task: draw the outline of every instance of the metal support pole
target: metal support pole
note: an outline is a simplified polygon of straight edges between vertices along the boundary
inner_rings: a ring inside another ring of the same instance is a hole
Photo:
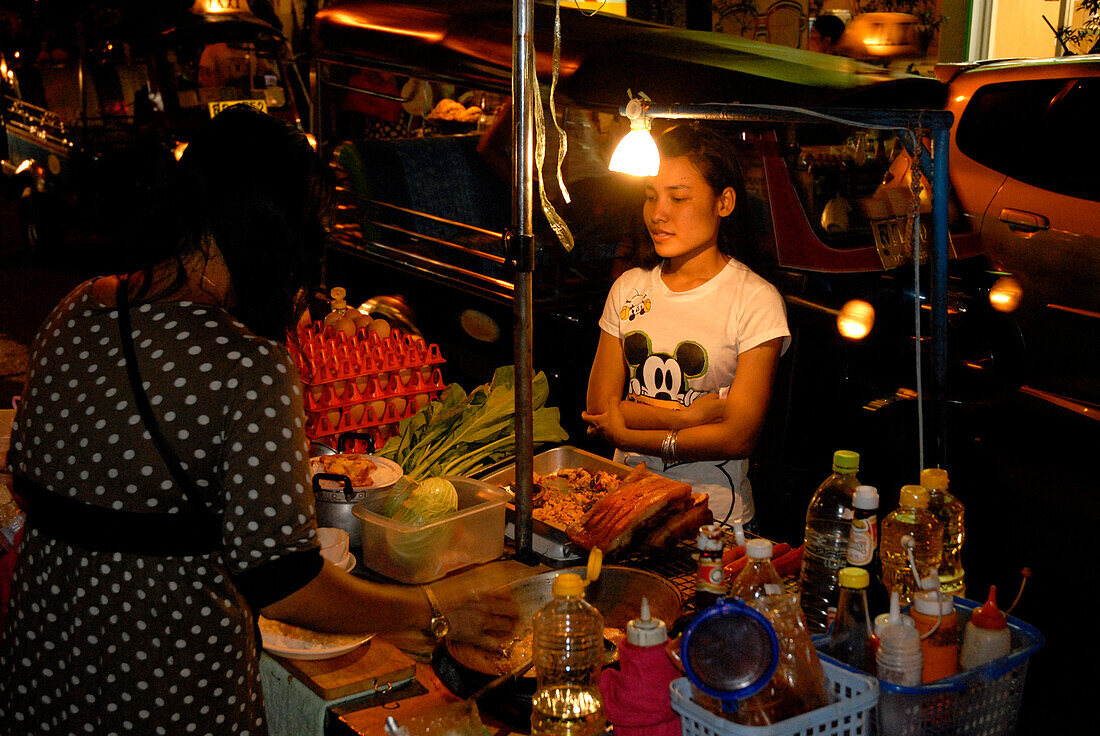
[[[931,353],[934,383],[933,392],[933,404],[937,431],[933,453],[939,467],[947,467],[947,422],[946,409],[947,359],[947,290],[949,253],[948,224],[948,202],[950,183],[948,164],[949,152],[950,124],[933,128],[932,175],[932,197],[931,278]]]
[[[533,447],[533,354],[532,350],[533,272],[533,178],[534,105],[538,104],[537,91],[528,80],[534,78],[533,37],[533,0],[513,0],[513,37],[512,116],[514,151],[513,159],[512,232],[519,234],[518,243],[526,252],[514,258],[514,337],[516,448],[515,551],[516,559],[529,564],[536,562],[532,549]]]

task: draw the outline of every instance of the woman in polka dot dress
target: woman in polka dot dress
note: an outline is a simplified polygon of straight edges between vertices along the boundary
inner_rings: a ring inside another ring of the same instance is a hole
[[[430,627],[433,607],[419,588],[375,584],[352,577],[320,557],[308,464],[300,382],[282,341],[318,284],[326,200],[322,166],[303,136],[267,115],[237,106],[222,113],[194,138],[183,159],[172,214],[160,221],[164,260],[125,279],[108,276],[80,285],[52,312],[34,341],[31,372],[15,425],[9,459],[31,509],[13,585],[11,608],[0,645],[0,731],[9,734],[265,734],[258,664],[257,613],[318,631],[360,633]],[[491,647],[512,623],[497,599],[464,592],[465,599],[443,605],[455,637]],[[155,425],[150,432],[129,379],[119,313],[129,316],[138,373]],[[157,432],[178,460],[181,481],[155,442]]]

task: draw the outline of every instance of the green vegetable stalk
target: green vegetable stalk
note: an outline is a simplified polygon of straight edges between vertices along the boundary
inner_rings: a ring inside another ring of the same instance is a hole
[[[406,476],[417,481],[436,476],[469,476],[515,454],[515,379],[513,366],[502,366],[495,371],[491,382],[477,387],[469,395],[457,384],[450,384],[442,392],[439,399],[400,423],[399,433],[388,439],[378,454],[401,465]],[[545,406],[549,393],[548,380],[542,371],[534,377],[532,386],[533,432],[535,444],[566,441],[569,437],[560,424],[560,414],[558,408]]]

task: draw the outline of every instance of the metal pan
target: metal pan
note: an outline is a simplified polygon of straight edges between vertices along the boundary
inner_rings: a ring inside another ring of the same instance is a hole
[[[677,588],[669,581],[655,574],[640,570],[618,566],[607,566],[602,569],[598,579],[586,588],[586,599],[602,613],[605,626],[625,632],[628,621],[639,616],[642,596],[648,598],[652,616],[662,619],[669,625],[680,615],[682,604]],[[540,574],[518,580],[508,586],[519,611],[520,635],[529,631],[533,617],[552,597],[552,582],[557,575],[566,572],[575,572],[585,578],[586,572],[584,567],[574,567]],[[512,670],[515,664],[501,652],[491,652],[466,644],[446,640],[447,655],[464,668],[480,674],[494,677]],[[529,678],[535,675],[531,669],[525,675]]]

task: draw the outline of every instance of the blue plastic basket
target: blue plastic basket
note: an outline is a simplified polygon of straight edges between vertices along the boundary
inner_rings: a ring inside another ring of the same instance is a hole
[[[1029,658],[1043,646],[1043,637],[1037,629],[1016,618],[1008,616],[1012,650],[1009,654],[973,669],[918,687],[907,687],[879,681],[878,733],[884,736],[944,736],[962,734],[969,736],[1007,736],[1015,731]],[[961,630],[969,620],[972,611],[982,604],[956,597],[955,606]],[[852,672],[857,672],[820,651],[822,661]],[[815,637],[815,643],[819,648],[828,641],[826,637]]]
[[[872,732],[873,711],[879,695],[878,681],[873,677],[827,661],[821,661],[824,675],[834,694],[834,703],[769,726],[746,726],[721,717],[703,708],[692,700],[691,683],[684,677],[670,683],[671,708],[681,717],[681,732],[683,736],[869,736]]]

